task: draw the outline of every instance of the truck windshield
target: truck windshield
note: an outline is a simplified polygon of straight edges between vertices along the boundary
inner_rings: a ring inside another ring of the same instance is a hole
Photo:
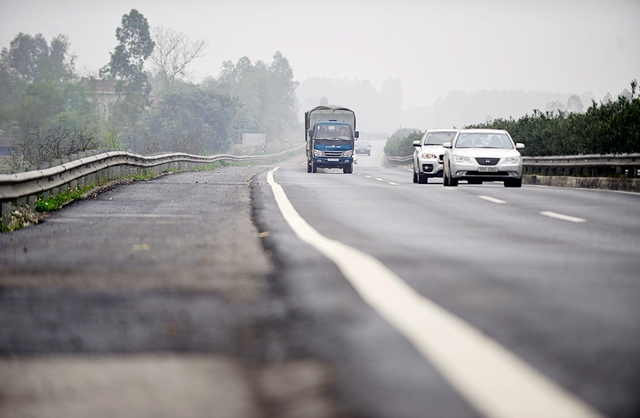
[[[351,129],[350,125],[326,125],[325,124],[317,126],[315,134],[315,140],[338,140],[342,141],[346,140],[348,141],[352,138]]]

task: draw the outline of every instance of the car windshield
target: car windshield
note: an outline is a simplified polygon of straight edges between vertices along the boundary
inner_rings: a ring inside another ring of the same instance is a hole
[[[487,148],[510,149],[514,148],[513,144],[509,137],[505,134],[497,133],[461,133],[456,141],[455,148]]]
[[[348,125],[342,125],[325,124],[317,126],[315,134],[315,140],[349,140],[352,136],[351,131],[351,127]]]
[[[452,140],[456,132],[452,131],[453,132],[433,132],[427,133],[424,143],[424,145],[441,145]]]

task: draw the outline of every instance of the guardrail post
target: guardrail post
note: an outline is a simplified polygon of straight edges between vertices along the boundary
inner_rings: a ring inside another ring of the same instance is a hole
[[[3,225],[8,226],[11,221],[12,206],[12,202],[8,201],[4,201],[2,202],[1,203],[1,220]]]

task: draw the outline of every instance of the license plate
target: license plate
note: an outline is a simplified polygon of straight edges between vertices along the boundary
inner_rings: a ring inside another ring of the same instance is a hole
[[[498,167],[479,167],[478,170],[478,172],[498,172]]]
[[[337,162],[340,160],[336,158],[328,158],[327,161],[332,162]]]

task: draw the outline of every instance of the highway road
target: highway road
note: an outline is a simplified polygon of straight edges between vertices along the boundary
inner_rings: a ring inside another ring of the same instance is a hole
[[[0,416],[174,416],[252,417],[289,416],[312,417],[639,417],[640,408],[640,194],[530,186],[514,189],[491,183],[444,188],[438,178],[425,185],[413,184],[408,168],[384,168],[381,163],[383,141],[373,140],[372,156],[359,155],[353,175],[330,169],[308,174],[301,155],[273,166],[231,167],[209,172],[177,174],[115,188],[93,199],[71,205],[36,227],[0,235],[0,376]],[[107,401],[115,395],[123,401],[115,407]]]
[[[412,184],[410,169],[378,167],[381,143],[375,143],[372,157],[360,156],[353,176],[332,169],[309,175],[302,164],[279,167],[271,176],[306,225],[297,234],[308,234],[311,245],[319,238],[337,241],[380,262],[394,277],[383,283],[371,277],[378,265],[371,266],[343,248],[303,247],[272,209],[266,210],[266,226],[277,231],[271,240],[292,272],[284,277],[287,284],[303,308],[310,309],[323,340],[317,342],[319,354],[331,356],[334,345],[345,348],[333,360],[343,363],[345,400],[369,416],[475,416],[480,412],[486,416],[639,416],[640,404],[640,197],[636,194],[529,186],[518,189],[505,188],[500,182],[445,188],[438,179],[427,185]],[[439,330],[438,311],[420,312],[412,307],[412,300],[394,294],[393,279],[409,286],[412,291],[463,322],[464,333],[477,333],[499,346],[497,358],[482,357],[474,339],[441,342],[458,329]],[[333,261],[342,264],[341,273],[320,261],[334,250]],[[578,408],[574,415],[553,410],[566,402]],[[520,366],[535,372],[514,377],[508,373]],[[533,379],[545,381],[540,394],[529,385]],[[518,366],[500,361],[517,357]],[[269,202],[270,189],[262,197]],[[369,272],[358,278],[358,270]],[[333,337],[335,344],[323,339]]]

